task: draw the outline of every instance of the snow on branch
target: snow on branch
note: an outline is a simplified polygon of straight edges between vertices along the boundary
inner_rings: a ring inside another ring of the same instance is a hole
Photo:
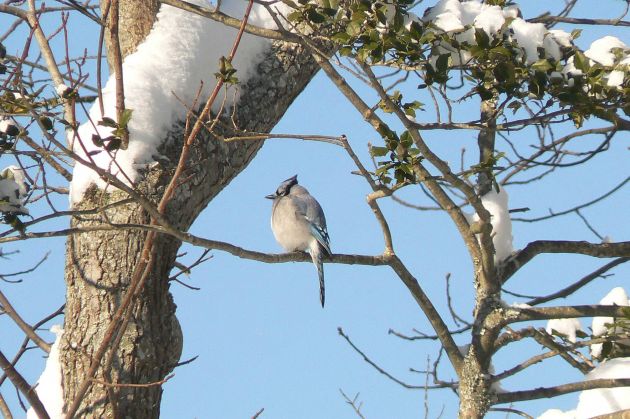
[[[630,378],[630,358],[615,358],[602,363],[586,375],[583,383],[573,383],[551,389],[539,389],[547,392],[554,391],[554,395],[565,394],[571,390],[575,391],[584,390],[580,395],[578,404],[575,410],[564,412],[557,409],[548,410],[538,418],[557,418],[576,419],[589,418],[630,409]],[[526,395],[532,396],[536,389]]]
[[[493,188],[481,198],[482,205],[491,214],[492,234],[491,232],[495,253],[494,255],[495,265],[506,259],[513,253],[512,234],[512,225],[508,205],[508,195],[504,188],[500,187],[499,193]],[[476,213],[472,216],[466,216],[470,223],[474,223],[479,221],[479,217]]]
[[[594,336],[613,335],[617,335],[624,332],[624,328],[617,325],[617,321],[616,317],[603,317],[599,316],[593,318],[592,325],[592,332]],[[606,305],[622,307],[626,307],[630,305],[627,293],[622,287],[615,287],[600,301],[599,305]],[[600,358],[602,355],[604,344],[595,344],[591,346],[591,355],[595,358]],[[623,342],[627,344],[627,340]]]
[[[145,40],[134,53],[126,57],[122,65],[126,108],[121,121],[116,120],[116,85],[114,75],[110,76],[103,90],[103,114],[97,103],[89,110],[89,120],[80,126],[76,135],[71,134],[69,139],[75,152],[84,159],[111,173],[128,185],[137,182],[142,170],[147,168],[159,158],[157,150],[164,140],[169,129],[179,120],[183,120],[188,110],[197,102],[205,100],[219,68],[221,57],[227,56],[237,30],[193,13],[163,4],[153,28]],[[235,69],[239,85],[244,85],[255,72],[262,55],[271,44],[268,40],[245,34],[242,39],[238,52],[231,65]],[[108,185],[95,171],[81,164],[75,166],[71,188],[71,203],[78,203],[91,183],[103,189]],[[275,24],[266,9],[262,5],[256,4],[249,20],[254,25],[275,29]],[[221,11],[242,19],[246,2],[236,0],[222,1]],[[225,95],[225,101],[217,100],[213,112],[220,112],[222,105],[232,106],[238,98],[238,86],[232,85]],[[122,129],[127,129],[131,138],[127,149],[118,149],[117,132]],[[206,0],[195,0],[193,4],[209,6]],[[203,84],[204,88],[200,97],[195,96]]]

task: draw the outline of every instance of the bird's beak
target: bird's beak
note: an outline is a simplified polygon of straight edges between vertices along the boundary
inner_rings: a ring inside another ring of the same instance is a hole
[[[265,196],[266,199],[270,199],[272,200],[276,198],[276,194],[272,194]]]

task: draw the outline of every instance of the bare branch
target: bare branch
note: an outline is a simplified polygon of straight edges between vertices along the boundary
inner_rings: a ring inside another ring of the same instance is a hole
[[[412,385],[404,382],[393,376],[383,369],[377,364],[373,361],[353,343],[350,339],[344,332],[340,326],[338,330],[339,335],[343,337],[347,342],[364,360],[366,362],[376,369],[380,373],[386,376],[386,377],[407,389],[423,389],[427,387],[424,385]],[[436,388],[446,388],[446,385],[436,385],[432,386],[429,386],[430,389]]]
[[[594,199],[583,204],[577,206],[570,209],[558,212],[552,212],[548,215],[534,218],[512,218],[512,221],[531,222],[535,222],[549,219],[555,217],[565,215],[590,206],[601,201],[606,198],[618,191],[630,181],[630,175],[620,183],[604,194]]]
[[[366,419],[365,418],[361,411],[362,406],[362,402],[358,402],[359,393],[356,394],[354,398],[350,398],[344,393],[342,389],[338,389],[348,405],[350,405],[358,417],[362,419]]]
[[[161,3],[182,9],[198,15],[203,16],[237,29],[241,26],[241,20],[229,16],[210,8],[201,6],[180,0],[161,0]],[[288,42],[299,42],[299,38],[285,31],[282,32],[274,30],[257,27],[253,25],[247,24],[244,29],[245,32],[266,38],[276,40],[282,40]]]
[[[581,382],[576,382],[550,387],[540,387],[535,389],[529,390],[500,393],[495,394],[495,400],[494,404],[509,403],[519,401],[531,400],[543,398],[550,398],[574,392],[600,388],[609,388],[630,386],[630,379],[598,379]]]
[[[585,276],[571,285],[561,290],[543,297],[537,297],[525,303],[531,306],[533,306],[554,300],[560,298],[565,298],[586,285],[595,279],[600,277],[606,272],[618,265],[626,262],[630,260],[630,258],[624,258],[619,258],[612,261],[591,273]]]
[[[113,383],[106,381],[92,378],[92,382],[109,387],[116,388],[138,388],[156,386],[160,386],[168,381],[173,378],[175,374],[171,374],[163,379],[158,381],[147,383]]]
[[[54,318],[62,314],[66,305],[64,304],[55,311],[38,322],[33,326],[33,329],[36,330],[41,326],[49,321]],[[18,351],[12,360],[11,365],[15,366],[24,353],[29,349],[33,348],[28,346],[28,342],[29,344],[30,340],[27,336],[23,341]],[[0,377],[0,387],[4,381],[5,381],[7,377],[6,373]]]
[[[28,383],[9,361],[0,350],[0,367],[15,386],[27,399],[34,411],[39,417],[41,419],[50,419],[50,418],[36,392],[35,393],[35,388],[28,384]]]
[[[251,419],[257,419],[264,411],[264,407],[262,408],[253,415]]]
[[[15,310],[9,301],[4,294],[0,290],[0,306],[27,336],[36,344],[43,350],[48,353],[50,352],[50,345],[41,338],[29,324],[25,322],[22,318]]]
[[[542,240],[529,243],[524,249],[520,251],[513,257],[507,260],[503,265],[499,267],[499,277],[504,284],[512,275],[538,255],[546,253],[562,253],[586,255],[600,258],[617,257],[630,257],[630,242],[606,243],[596,244],[583,241],[555,241]]]
[[[575,18],[560,16],[555,16],[547,14],[530,19],[526,21],[533,23],[543,23],[543,24],[552,22],[559,23],[566,23],[580,25],[600,25],[615,26],[626,27],[630,26],[630,22],[617,19],[602,19],[580,18]]]
[[[513,309],[518,311],[517,316],[510,316],[504,320],[504,324],[507,324],[526,321],[558,319],[570,318],[593,317],[600,316],[621,318],[625,316],[629,308],[625,306],[599,305],[577,305],[575,306],[541,307],[537,308],[531,308]]]
[[[3,416],[6,419],[13,419],[13,416],[4,398],[0,392],[0,412]]]

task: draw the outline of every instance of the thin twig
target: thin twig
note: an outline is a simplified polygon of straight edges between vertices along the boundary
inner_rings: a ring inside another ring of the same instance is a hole
[[[0,305],[4,311],[32,341],[36,344],[43,350],[49,354],[51,345],[44,341],[35,331],[29,324],[25,322],[22,318],[15,310],[9,301],[4,294],[0,290]]]
[[[337,328],[339,335],[343,337],[347,342],[364,360],[366,362],[377,370],[377,371],[398,384],[408,389],[423,389],[426,387],[422,385],[412,385],[404,382],[393,376],[383,369],[373,361],[353,343],[347,335],[346,335],[341,327]],[[432,386],[429,388],[443,388],[443,386]]]
[[[0,352],[0,367],[15,386],[27,399],[34,411],[40,419],[50,419],[50,418],[44,406],[35,391],[35,388],[28,383],[19,372],[18,372],[1,351]]]
[[[128,383],[114,383],[101,380],[94,378],[91,379],[95,383],[114,388],[144,388],[148,387],[159,386],[165,383],[175,376],[175,374],[170,374],[162,380],[157,381],[149,383],[140,384]]]

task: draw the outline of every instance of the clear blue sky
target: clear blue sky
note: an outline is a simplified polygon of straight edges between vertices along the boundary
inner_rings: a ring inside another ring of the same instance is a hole
[[[163,418],[247,418],[265,407],[263,418],[356,418],[339,393],[339,388],[352,397],[359,392],[366,418],[424,418],[424,390],[405,390],[370,367],[336,332],[340,326],[362,350],[391,374],[413,385],[424,385],[425,375],[409,372],[409,368],[421,370],[436,359],[437,347],[434,342],[407,342],[388,334],[390,328],[411,335],[413,327],[430,334],[427,321],[401,282],[388,269],[326,264],[326,309],[319,307],[316,269],[309,263],[267,264],[239,259],[220,252],[212,252],[213,258],[194,271],[187,282],[202,289],[194,292],[177,284],[171,285],[185,338],[183,360],[199,355],[197,361],[177,369],[174,376],[164,387]],[[333,253],[378,254],[384,249],[380,230],[365,200],[369,185],[349,172],[356,170],[342,148],[326,144],[283,139],[268,141],[248,168],[212,201],[190,230],[195,234],[232,243],[255,251],[280,252],[269,227],[270,202],[263,197],[275,190],[279,182],[297,173],[301,182],[319,200],[326,214]],[[393,231],[395,249],[448,320],[444,275],[452,273],[452,296],[459,315],[469,318],[473,299],[470,260],[455,229],[446,214],[411,210],[389,201],[380,201]],[[566,169],[537,184],[508,188],[511,208],[530,207],[526,216],[544,215],[549,208],[560,211],[595,197],[628,176],[628,136],[614,140],[611,150],[580,167]],[[274,132],[283,133],[347,135],[365,164],[369,164],[366,142],[379,143],[378,137],[321,73],[294,103]],[[43,267],[17,285],[0,284],[27,321],[36,321],[63,303],[63,238],[4,245],[3,250],[19,249],[21,254],[3,262],[2,273],[22,269],[49,250],[51,254]],[[543,294],[561,288],[607,262],[586,257],[558,256],[537,258],[508,283],[509,290],[532,294]],[[574,214],[535,224],[514,223],[514,248],[538,239],[598,240]],[[630,202],[627,188],[605,202],[582,211],[599,231],[617,241],[630,240],[627,212]],[[535,368],[524,378],[503,383],[509,391],[576,380],[580,376],[561,363],[551,362]],[[446,158],[458,163],[461,147],[466,147],[469,160],[476,155],[473,132],[433,132],[425,134],[428,142]],[[571,303],[595,303],[616,285],[630,290],[630,267],[622,265],[613,271],[615,275],[579,291]],[[458,399],[446,389],[429,393],[429,417],[455,418]],[[539,352],[537,345],[521,344],[500,353],[495,366],[498,372]],[[576,404],[577,393],[556,400],[532,402],[518,406],[534,416],[553,406],[566,409]],[[0,348],[11,357],[16,349],[17,329],[5,318],[0,316]],[[45,364],[40,352],[33,351],[19,367],[29,381],[34,382]],[[627,29],[587,28],[578,43],[585,49],[593,39],[611,32],[630,44]],[[588,17],[620,10],[624,2],[608,0],[599,2],[597,13],[584,6],[573,15]],[[417,189],[408,188],[402,196],[417,204],[431,204]],[[185,261],[193,261],[203,250],[184,246]],[[5,383],[1,393],[17,406],[10,387]],[[444,361],[441,378],[450,378],[449,369]],[[466,344],[469,335],[458,336],[457,343]],[[534,16],[535,10],[525,8],[525,17]],[[503,296],[509,304],[518,299]],[[420,113],[418,119],[431,117]]]

